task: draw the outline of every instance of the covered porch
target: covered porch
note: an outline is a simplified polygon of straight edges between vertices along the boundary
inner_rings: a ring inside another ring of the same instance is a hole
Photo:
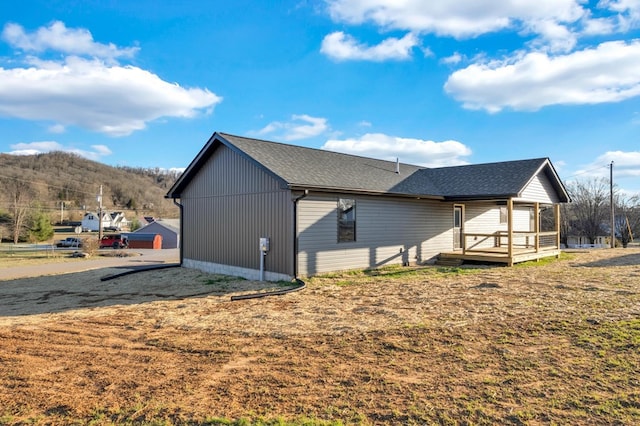
[[[438,263],[443,264],[468,261],[475,261],[507,264],[509,266],[522,262],[560,255],[560,204],[553,204],[553,223],[554,229],[550,231],[541,231],[540,215],[541,209],[541,203],[526,203],[529,205],[533,204],[533,210],[537,214],[532,214],[530,230],[514,230],[514,199],[508,199],[506,203],[507,217],[507,229],[494,231],[489,233],[467,232],[463,224],[460,230],[459,241],[459,247],[449,252],[440,253]]]

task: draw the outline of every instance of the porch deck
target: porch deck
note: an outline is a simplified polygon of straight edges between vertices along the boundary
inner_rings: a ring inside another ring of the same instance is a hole
[[[461,248],[450,252],[444,252],[440,254],[439,261],[462,260],[499,263],[504,263],[510,266],[514,264],[553,256],[557,257],[561,254],[559,236],[559,232],[554,231],[548,232],[515,231],[505,232],[500,231],[489,234],[469,233],[461,233]]]
[[[475,261],[493,263],[503,263],[511,266],[514,264],[553,256],[558,257],[562,250],[555,248],[549,248],[541,249],[536,252],[535,249],[525,248],[513,248],[511,258],[509,255],[507,247],[494,247],[484,249],[481,251],[468,251],[464,252],[461,250],[449,252],[442,252],[439,256],[439,260],[444,260],[455,259],[465,261]]]

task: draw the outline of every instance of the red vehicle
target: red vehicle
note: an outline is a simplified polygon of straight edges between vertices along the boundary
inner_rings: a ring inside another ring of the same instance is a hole
[[[119,234],[111,234],[103,236],[100,242],[100,248],[106,248],[111,247],[115,249],[125,248],[128,247],[128,241],[127,237]]]

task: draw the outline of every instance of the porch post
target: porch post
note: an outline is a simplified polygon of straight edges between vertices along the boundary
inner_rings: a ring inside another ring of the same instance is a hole
[[[507,201],[508,213],[508,244],[508,266],[513,266],[513,199],[509,198]]]
[[[560,205],[555,203],[554,208],[555,229],[556,233],[556,247],[559,251],[560,249],[560,218],[561,220],[560,213]]]
[[[540,205],[537,201],[534,205],[535,212],[534,217],[534,226],[536,235],[535,238],[535,251],[537,254],[540,250]]]

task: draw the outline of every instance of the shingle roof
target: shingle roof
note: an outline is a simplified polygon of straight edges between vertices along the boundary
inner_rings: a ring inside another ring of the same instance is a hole
[[[215,133],[166,196],[178,199],[182,190],[215,149],[222,144],[251,160],[293,189],[324,189],[444,199],[473,199],[516,197],[541,169],[550,177],[562,200],[568,201],[568,197],[550,162],[547,158],[437,168],[426,168],[414,165],[401,163],[396,174],[396,162],[376,159],[243,137],[222,133]]]
[[[221,133],[220,136],[292,186],[350,190],[374,192],[388,192],[421,167],[407,164],[399,164],[400,173],[395,173],[396,167],[395,162],[381,160],[298,146],[241,137]]]
[[[524,189],[534,175],[547,164],[551,165],[546,158],[533,159],[459,166],[418,170],[410,179],[412,185],[418,189],[425,186],[423,183],[437,188],[437,194],[449,199],[471,199],[482,198],[515,197]]]

